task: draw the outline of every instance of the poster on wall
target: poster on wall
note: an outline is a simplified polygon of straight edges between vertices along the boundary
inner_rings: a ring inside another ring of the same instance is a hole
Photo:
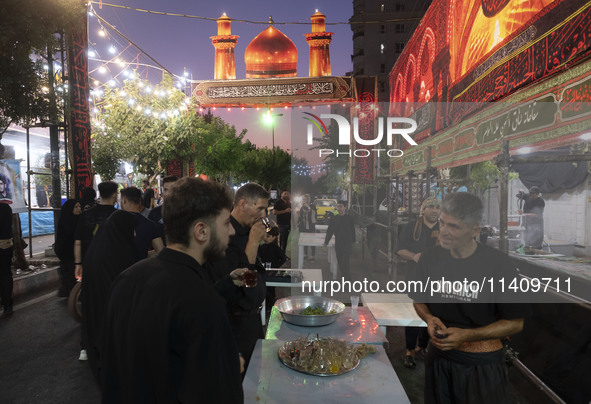
[[[24,201],[23,190],[23,184],[21,176],[20,163],[18,160],[0,160],[0,203],[6,203],[11,205],[13,213],[25,212],[27,209]]]

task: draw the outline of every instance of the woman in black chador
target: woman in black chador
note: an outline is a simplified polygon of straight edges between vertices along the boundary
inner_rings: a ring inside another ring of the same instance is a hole
[[[91,243],[84,259],[84,266],[81,297],[82,309],[82,346],[86,349],[89,362],[97,380],[99,375],[98,356],[99,338],[102,330],[104,313],[108,298],[111,285],[120,273],[137,261],[137,254],[134,248],[134,229],[137,223],[137,219],[134,214],[119,210],[113,213],[99,229]]]
[[[65,297],[69,295],[71,290],[75,286],[76,280],[74,273],[75,269],[74,260],[74,234],[77,224],[79,216],[82,211],[80,201],[73,199],[69,199],[63,204],[56,234],[56,239],[54,247],[55,252],[60,260],[60,275],[61,285],[58,292],[58,296]]]

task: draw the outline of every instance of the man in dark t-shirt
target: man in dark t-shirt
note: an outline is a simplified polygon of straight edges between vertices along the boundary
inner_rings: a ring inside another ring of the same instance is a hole
[[[440,213],[440,200],[434,197],[429,197],[424,200],[421,206],[420,214],[416,221],[408,224],[403,230],[399,237],[397,255],[407,260],[407,278],[412,277],[422,252],[434,246],[438,243],[439,230],[438,220]],[[417,353],[422,354],[425,352],[429,339],[429,335],[425,327],[405,327],[406,352],[403,361],[405,367],[412,369],[416,367],[415,356]]]
[[[350,262],[350,258],[353,244],[355,241],[355,230],[353,218],[346,212],[346,201],[339,201],[337,204],[337,209],[338,215],[330,219],[325,238],[324,246],[327,246],[334,234],[335,238],[335,249],[338,266],[342,276],[347,280],[351,281]]]
[[[78,279],[82,276],[83,264],[83,259],[88,247],[100,225],[116,210],[114,205],[117,201],[118,189],[118,185],[112,181],[99,183],[98,187],[100,196],[100,200],[99,204],[85,211],[80,215],[75,232],[74,239],[75,274]]]
[[[416,312],[427,324],[432,344],[426,359],[425,382],[425,404],[465,402],[490,403],[508,403],[508,381],[504,361],[501,339],[521,331],[526,313],[524,306],[502,302],[503,296],[490,290],[488,283],[481,285],[482,279],[492,279],[496,283],[501,277],[509,281],[517,276],[516,268],[508,256],[490,247],[477,243],[475,239],[479,234],[483,208],[479,198],[464,192],[460,192],[447,195],[442,204],[442,212],[439,219],[440,230],[439,245],[423,252],[419,260],[415,280],[429,287],[412,290],[408,295],[413,298]],[[476,281],[483,288],[472,288],[471,281]]]
[[[149,251],[152,247],[157,253],[164,248],[164,247],[157,224],[151,220],[145,217],[140,213],[143,209],[141,202],[141,191],[134,187],[129,187],[121,190],[121,201],[123,210],[133,213],[136,216],[137,224],[135,228],[134,245],[136,252],[136,258],[139,260],[147,257]]]
[[[281,194],[281,198],[275,203],[274,208],[274,213],[276,216],[280,234],[280,245],[281,249],[284,254],[286,253],[287,244],[290,231],[291,227],[291,211],[290,194],[288,190],[283,190]]]

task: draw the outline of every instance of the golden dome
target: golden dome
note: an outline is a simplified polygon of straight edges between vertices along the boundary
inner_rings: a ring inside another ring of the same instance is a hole
[[[246,78],[294,77],[297,73],[298,50],[292,41],[284,34],[273,26],[269,26],[252,40],[245,50]]]

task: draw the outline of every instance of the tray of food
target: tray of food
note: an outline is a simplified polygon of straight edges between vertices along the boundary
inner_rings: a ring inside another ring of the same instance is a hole
[[[321,326],[330,324],[337,320],[344,310],[345,306],[343,303],[334,299],[318,296],[290,296],[276,301],[275,305],[280,312],[284,320],[295,325],[304,326]]]
[[[301,271],[293,270],[266,270],[265,273],[266,281],[270,282],[291,283],[298,283],[302,282],[303,276]]]
[[[359,365],[361,358],[376,352],[376,348],[371,345],[362,344],[356,345],[332,338],[313,337],[305,336],[285,343],[278,351],[279,360],[287,367],[302,373],[317,376],[335,376],[344,374],[353,370]]]

